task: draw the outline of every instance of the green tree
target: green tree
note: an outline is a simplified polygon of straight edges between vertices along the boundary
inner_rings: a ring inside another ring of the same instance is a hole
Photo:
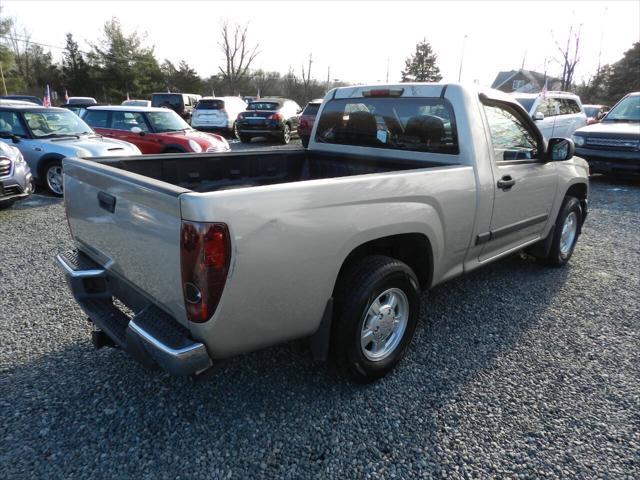
[[[636,42],[630,49],[625,52],[623,58],[613,65],[611,75],[609,81],[609,85],[608,94],[611,101],[616,101],[623,97],[627,93],[640,90],[640,42]]]
[[[11,93],[16,93],[20,91],[24,88],[24,82],[17,71],[15,60],[12,50],[7,44],[7,39],[13,28],[14,22],[12,18],[6,17],[2,17],[2,8],[0,5],[0,65],[2,69],[2,74],[3,78],[0,82],[0,94]]]
[[[204,82],[198,75],[196,71],[188,65],[186,61],[182,60],[179,64],[176,74],[176,86],[180,92],[191,93],[198,93],[202,91]]]
[[[430,44],[424,38],[423,41],[418,43],[414,54],[408,57],[405,61],[405,67],[401,73],[402,77],[401,82],[439,82],[442,78],[439,68],[436,64],[437,56],[434,52]]]
[[[66,47],[63,53],[62,68],[62,80],[70,95],[80,96],[93,94],[93,87],[90,75],[89,66],[85,60],[83,53],[80,50],[78,44],[73,38],[72,33],[66,33]]]
[[[142,37],[136,32],[126,35],[117,19],[114,18],[104,24],[103,37],[97,44],[92,45],[92,49],[88,56],[90,66],[96,71],[95,78],[102,87],[102,95],[106,101],[120,101],[129,93],[131,97],[143,97],[148,96],[154,91],[162,90],[163,80],[162,72],[154,55],[153,48],[144,46]]]

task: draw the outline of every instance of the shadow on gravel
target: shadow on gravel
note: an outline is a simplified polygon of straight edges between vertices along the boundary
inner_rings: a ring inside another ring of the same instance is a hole
[[[206,478],[221,478],[232,471],[238,479],[254,476],[279,477],[292,472],[331,472],[340,478],[350,472],[353,457],[378,466],[399,457],[413,459],[414,465],[432,472],[447,471],[437,460],[439,429],[436,412],[445,404],[454,400],[468,381],[492,369],[497,357],[513,349],[527,332],[542,321],[553,322],[552,303],[572,269],[544,269],[528,259],[512,257],[430,291],[424,298],[419,326],[407,357],[393,374],[370,386],[354,385],[327,366],[313,364],[304,342],[295,342],[229,360],[209,382],[197,383],[155,372],[148,373],[118,350],[92,350],[87,325],[87,340],[0,373],[1,420],[0,459],[7,478],[27,471],[31,477],[113,472],[136,478],[156,471],[171,479],[186,472],[207,472]]]

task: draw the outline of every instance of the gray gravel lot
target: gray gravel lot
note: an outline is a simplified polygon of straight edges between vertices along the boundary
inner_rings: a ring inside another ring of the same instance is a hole
[[[0,478],[277,478],[412,478],[417,477],[640,478],[640,183],[593,179],[590,216],[571,263],[564,269],[547,269],[517,255],[440,287],[425,296],[418,328],[407,358],[393,374],[371,386],[355,386],[326,366],[313,364],[304,342],[296,342],[229,360],[211,382],[198,383],[146,371],[117,350],[94,351],[89,340],[90,326],[69,294],[52,256],[71,246],[61,200],[38,196],[0,215]]]

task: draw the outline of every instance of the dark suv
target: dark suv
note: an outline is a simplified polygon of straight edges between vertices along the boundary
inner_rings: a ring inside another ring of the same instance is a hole
[[[289,144],[292,134],[297,134],[301,109],[299,105],[294,101],[286,98],[263,98],[265,99],[255,100],[249,104],[246,111],[238,115],[236,123],[239,139],[245,143],[250,142],[253,137],[260,137],[277,138],[282,144]]]
[[[193,111],[201,96],[196,94],[178,93],[153,93],[151,99],[151,107],[160,107],[172,109],[185,120],[190,123]]]

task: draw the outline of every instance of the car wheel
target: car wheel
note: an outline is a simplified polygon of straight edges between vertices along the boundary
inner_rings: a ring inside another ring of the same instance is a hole
[[[284,124],[280,140],[282,144],[286,144],[285,145],[289,143],[291,139],[291,130],[289,124]]]
[[[46,165],[44,172],[45,183],[49,191],[54,195],[59,197],[63,196],[63,169],[61,160],[53,160]]]
[[[245,135],[239,134],[239,138],[242,143],[250,143],[252,139],[252,137],[251,136],[247,136]]]
[[[556,221],[550,248],[549,253],[546,257],[542,259],[545,264],[552,266],[559,267],[564,265],[568,262],[572,255],[580,232],[582,220],[582,209],[578,199],[568,195],[564,200],[561,207]]]
[[[238,139],[240,135],[239,134],[237,124],[235,121],[231,130],[231,138],[236,139]]]
[[[334,357],[338,364],[344,366],[352,377],[358,382],[367,383],[382,377],[394,368],[402,359],[411,340],[417,323],[420,301],[419,285],[415,273],[404,263],[389,257],[376,255],[365,258],[345,273],[344,280],[340,281],[336,297],[335,323],[332,332],[332,348]]]

